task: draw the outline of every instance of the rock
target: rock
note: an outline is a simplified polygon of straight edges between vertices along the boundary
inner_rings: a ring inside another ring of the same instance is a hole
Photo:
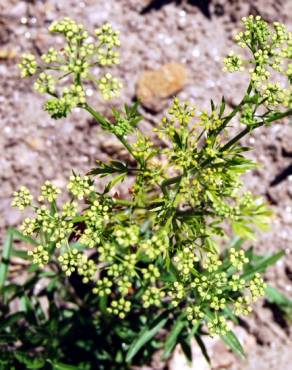
[[[45,151],[46,149],[46,147],[42,139],[38,137],[28,137],[24,139],[28,147],[34,150],[39,151]]]
[[[178,92],[183,88],[187,81],[187,70],[185,66],[176,62],[173,62],[166,64],[155,70],[145,71],[140,77],[137,83],[136,93],[143,106],[153,111],[158,112],[163,109],[166,103],[166,98],[170,97]]]
[[[213,346],[212,351],[212,360],[211,358],[212,365],[212,369],[229,369],[236,361],[236,359],[234,355],[230,352],[224,343],[220,340],[216,340],[216,341]]]
[[[0,49],[0,60],[9,60],[14,59],[16,58],[17,54],[16,50],[10,49]]]

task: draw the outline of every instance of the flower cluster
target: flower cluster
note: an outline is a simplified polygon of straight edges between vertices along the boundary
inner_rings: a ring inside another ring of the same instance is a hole
[[[49,113],[52,118],[57,119],[67,116],[75,106],[86,108],[86,99],[84,89],[84,84],[86,80],[91,81],[95,81],[103,97],[107,100],[119,96],[122,85],[117,78],[113,77],[108,71],[103,76],[97,80],[91,68],[98,66],[101,68],[108,67],[119,63],[119,54],[116,48],[120,47],[119,32],[113,29],[108,23],[99,28],[95,31],[96,41],[91,42],[88,32],[84,28],[84,26],[67,17],[52,23],[49,28],[50,32],[63,35],[66,43],[64,47],[59,50],[52,47],[45,53],[41,56],[39,64],[33,54],[24,54],[21,62],[19,65],[22,77],[32,76],[38,73],[38,77],[34,85],[35,89],[42,94],[47,94],[54,97],[45,102],[45,110]],[[66,78],[66,82],[71,79],[71,86],[63,88],[62,80]]]
[[[117,97],[120,95],[120,91],[122,87],[122,85],[117,78],[114,78],[110,73],[106,73],[105,76],[100,79],[98,83],[98,87],[104,99],[107,100]]]
[[[12,206],[17,208],[22,211],[23,210],[27,207],[31,205],[33,198],[29,190],[24,186],[22,186],[19,191],[14,192],[13,197],[14,198],[12,204]]]
[[[108,312],[118,316],[120,319],[124,319],[126,316],[126,314],[130,312],[131,308],[131,302],[124,299],[125,298],[121,298],[118,300],[113,300],[111,303],[110,307],[108,307]]]
[[[79,175],[73,174],[70,178],[70,180],[67,187],[70,192],[80,200],[87,196],[93,191],[94,191],[94,188],[92,184],[92,180],[87,176],[82,177]]]
[[[37,71],[37,64],[35,56],[31,54],[26,53],[24,54],[23,54],[21,63],[18,65],[21,71],[21,77],[25,77],[34,75]]]
[[[224,59],[225,68],[222,70],[230,72],[243,71],[243,62],[240,56],[236,55],[232,52],[230,52],[228,56]]]
[[[45,201],[43,200],[48,200],[50,203],[56,200],[61,191],[60,190],[60,189],[53,185],[50,181],[46,181],[44,185],[41,188],[41,194],[38,199],[41,202]]]
[[[49,254],[47,250],[41,245],[39,245],[32,250],[28,251],[28,255],[32,257],[33,263],[37,264],[38,266],[42,268],[48,263],[49,259]]]
[[[230,72],[242,71],[244,65],[249,66],[249,70],[252,82],[258,91],[261,91],[267,106],[278,106],[282,105],[291,107],[291,84],[282,85],[283,76],[288,78],[288,84],[290,80],[289,65],[286,65],[292,55],[288,53],[291,48],[292,33],[288,32],[285,26],[278,22],[274,22],[272,27],[259,16],[249,16],[242,19],[246,30],[240,32],[235,36],[235,40],[240,47],[250,49],[253,58],[244,60],[238,55],[232,53],[224,59],[225,66],[224,70]],[[246,122],[253,122],[252,116]],[[280,74],[278,82],[273,82]]]

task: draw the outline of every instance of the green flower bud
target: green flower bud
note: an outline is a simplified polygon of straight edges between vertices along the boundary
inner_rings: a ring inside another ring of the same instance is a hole
[[[18,64],[19,69],[20,67],[21,73],[21,77],[23,78],[29,76],[31,76],[35,74],[37,70],[37,63],[34,55],[26,53],[22,55],[22,60],[20,64]]]
[[[24,186],[22,186],[19,191],[14,192],[13,195],[12,207],[18,208],[18,209],[22,211],[27,207],[31,205],[32,203],[33,198],[28,189]]]

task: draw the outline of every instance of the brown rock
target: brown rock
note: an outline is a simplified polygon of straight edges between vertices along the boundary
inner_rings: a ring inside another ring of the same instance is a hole
[[[0,49],[0,60],[8,60],[15,59],[17,55],[16,51],[12,49],[11,50],[9,49]]]
[[[185,66],[176,62],[173,62],[166,64],[155,70],[146,71],[142,74],[137,83],[137,96],[141,102],[141,104],[147,108],[156,112],[160,111],[165,105],[166,99],[180,91],[186,83],[187,79],[187,71]]]
[[[236,358],[235,357],[228,349],[224,343],[220,340],[219,340],[214,343],[214,345],[212,349],[212,361],[211,359],[212,365],[212,369],[228,369],[236,362]]]

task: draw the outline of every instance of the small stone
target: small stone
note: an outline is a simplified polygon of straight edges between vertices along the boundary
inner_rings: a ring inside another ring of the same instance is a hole
[[[0,49],[0,60],[11,60],[16,58],[17,54],[15,50],[11,49],[12,50],[8,49]]]
[[[166,103],[166,99],[171,96],[182,90],[187,81],[187,70],[185,66],[176,62],[172,62],[167,64],[166,64],[155,70],[146,71],[142,74],[137,83],[136,93],[143,106],[155,112],[158,112],[163,109]]]
[[[42,139],[35,137],[28,137],[25,141],[26,143],[29,147],[30,148],[37,151],[44,151],[46,149],[44,143]]]
[[[212,361],[211,359],[212,365],[212,369],[228,369],[235,363],[236,359],[234,355],[230,352],[224,343],[220,340],[219,340],[214,343],[214,345],[212,349]]]

